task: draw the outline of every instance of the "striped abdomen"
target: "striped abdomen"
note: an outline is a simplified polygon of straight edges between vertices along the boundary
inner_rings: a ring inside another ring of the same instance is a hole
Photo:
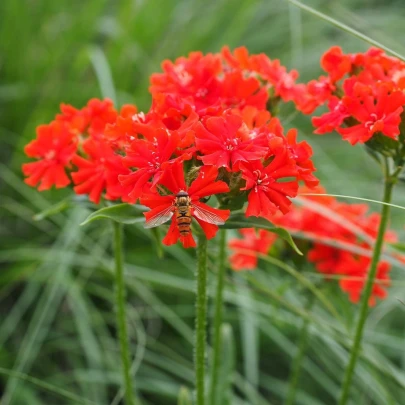
[[[176,210],[176,220],[179,231],[182,236],[186,236],[190,233],[191,229],[190,230],[192,220],[191,215],[191,210],[190,197],[181,195],[176,198],[175,204]]]
[[[187,236],[190,232],[191,220],[192,222],[191,217],[190,208],[188,207],[187,213],[182,213],[178,211],[176,213],[176,218],[177,224],[179,231],[182,236]]]

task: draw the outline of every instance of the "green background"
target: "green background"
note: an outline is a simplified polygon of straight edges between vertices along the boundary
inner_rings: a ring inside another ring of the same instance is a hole
[[[117,104],[134,103],[141,109],[149,108],[148,76],[159,69],[162,60],[186,54],[191,51],[218,52],[223,45],[248,47],[251,53],[264,52],[288,67],[298,69],[303,81],[320,76],[319,58],[326,49],[337,44],[347,52],[365,51],[369,45],[332,25],[281,0],[257,1],[181,1],[23,0],[2,0],[0,4],[0,188],[0,392],[4,394],[0,405],[74,404],[87,399],[97,404],[109,404],[115,397],[121,377],[114,321],[111,269],[111,229],[109,223],[97,222],[84,228],[77,225],[90,213],[91,207],[76,203],[66,211],[37,222],[32,217],[70,195],[70,190],[39,192],[23,184],[20,165],[27,160],[22,152],[25,144],[34,137],[36,125],[53,120],[61,101],[81,107],[91,98],[107,95],[116,99]],[[180,385],[192,389],[193,289],[194,254],[177,246],[166,249],[164,262],[157,257],[153,236],[138,225],[126,226],[127,278],[132,347],[135,358],[136,384],[146,405],[175,405]],[[252,276],[278,298],[259,291],[242,274],[228,273],[226,321],[230,325],[224,331],[228,344],[224,353],[221,384],[225,393],[224,404],[281,404],[285,396],[289,371],[302,321],[297,312],[305,307],[308,294],[297,280],[271,264],[263,262]],[[404,272],[394,268],[389,298],[372,310],[365,339],[366,354],[359,365],[352,394],[353,404],[402,404],[405,396]],[[331,193],[380,199],[382,184],[379,168],[360,146],[352,147],[337,135],[313,136],[309,117],[293,114],[292,105],[281,109],[281,117],[286,127],[298,127],[301,139],[309,140],[314,150],[314,159],[322,185]],[[317,301],[312,310],[314,320],[310,322],[309,346],[300,383],[297,404],[334,404],[347,358],[346,338],[331,331],[339,322]],[[355,28],[405,55],[403,1],[338,1],[311,1],[307,4]],[[310,275],[343,318],[346,325],[351,325],[357,310],[334,283],[322,283],[318,276]],[[39,382],[10,378],[7,369],[26,374],[79,396],[71,399],[50,392],[53,388],[41,386]],[[404,238],[403,210],[393,210],[392,227]],[[393,202],[404,206],[404,186],[399,183]],[[212,271],[216,249],[214,242],[210,247]],[[293,252],[285,260],[292,261]]]

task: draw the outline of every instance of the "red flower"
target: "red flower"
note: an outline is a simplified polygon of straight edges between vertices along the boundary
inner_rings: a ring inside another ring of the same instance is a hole
[[[324,134],[332,131],[339,127],[344,121],[344,120],[350,116],[350,112],[344,103],[339,98],[335,97],[331,97],[328,106],[330,112],[326,113],[319,117],[312,117],[312,124],[317,128],[313,133],[320,134]]]
[[[87,108],[78,109],[68,104],[61,103],[60,107],[61,113],[56,115],[56,120],[66,122],[73,133],[80,134],[84,132],[89,123],[90,118],[89,113]]]
[[[288,214],[279,218],[273,218],[272,222],[291,230],[301,232],[315,238],[315,242],[310,249],[307,256],[309,261],[314,263],[316,270],[324,274],[326,279],[331,275],[341,275],[340,284],[343,291],[348,292],[351,302],[358,302],[361,292],[364,287],[368,269],[371,261],[370,257],[352,253],[343,247],[341,248],[327,245],[325,240],[340,242],[371,252],[373,247],[367,242],[359,242],[359,236],[347,227],[346,221],[358,227],[374,239],[377,235],[378,225],[380,221],[380,215],[376,213],[367,215],[368,206],[364,204],[351,204],[341,203],[332,197],[324,196],[317,197],[313,196],[303,196],[303,200],[311,200],[334,211],[339,216],[333,220],[325,213],[320,213],[320,208],[308,206],[296,207]],[[380,283],[375,282],[373,289],[373,296],[369,304],[374,305],[376,297],[384,298],[386,293],[383,287],[389,286],[389,279],[388,275],[389,267],[387,263],[381,262],[378,269],[378,274],[376,278]],[[396,241],[396,234],[389,230],[384,241]],[[323,194],[326,191],[319,187],[315,191]]]
[[[288,131],[286,136],[287,142],[287,146],[290,153],[291,158],[295,160],[297,171],[297,180],[303,180],[306,186],[311,188],[315,187],[319,184],[319,180],[312,174],[316,170],[313,163],[310,159],[312,155],[312,148],[307,142],[303,141],[297,143],[297,129],[292,129]]]
[[[261,84],[258,79],[252,77],[244,78],[242,71],[235,71],[224,74],[225,76],[220,86],[220,96],[222,104],[226,107],[235,107],[242,108],[246,106],[252,106],[262,110],[266,109],[266,104],[268,97],[268,93],[265,87],[261,87]]]
[[[198,176],[188,188],[184,179],[183,162],[176,162],[169,165],[159,179],[159,184],[167,188],[173,194],[169,195],[149,194],[143,196],[140,200],[141,204],[148,206],[152,210],[144,214],[147,222],[151,228],[172,219],[168,233],[163,240],[163,244],[170,245],[175,243],[180,239],[184,247],[195,247],[196,243],[192,235],[191,231],[185,235],[181,234],[176,220],[174,203],[176,200],[176,195],[181,191],[186,192],[190,198],[191,210],[191,216],[195,218],[205,233],[207,238],[210,239],[214,237],[218,229],[217,225],[225,222],[229,217],[230,211],[213,208],[204,203],[200,202],[200,199],[215,194],[229,192],[229,187],[224,181],[216,181],[218,171],[216,167],[202,167],[199,172]]]
[[[318,80],[313,80],[306,84],[297,84],[296,87],[294,102],[295,102],[297,109],[305,114],[311,114],[314,110],[332,97],[332,94],[335,89],[335,87],[331,82],[330,78],[321,76]]]
[[[90,121],[88,131],[91,136],[96,137],[102,137],[104,133],[105,128],[107,124],[110,124],[115,122],[118,115],[113,105],[113,102],[109,99],[101,100],[94,98],[88,101],[86,108],[90,117]]]
[[[221,50],[221,55],[230,67],[236,69],[251,69],[251,64],[250,60],[249,53],[246,47],[239,47],[234,49],[233,54],[228,46],[224,46]]]
[[[193,101],[191,98],[183,98],[176,94],[169,94],[157,93],[153,99],[151,110],[147,115],[147,118],[153,122],[170,130],[178,130],[185,125],[190,126],[190,124],[196,122],[199,117],[192,107]]]
[[[401,91],[395,91],[390,94],[387,86],[379,86],[377,90],[378,93],[376,98],[372,95],[363,93],[362,97],[356,98],[350,98],[345,100],[345,104],[353,117],[357,119],[360,123],[356,125],[345,128],[339,128],[338,132],[353,145],[359,142],[366,142],[372,137],[374,133],[379,132],[391,138],[396,139],[400,132],[399,127],[401,120],[401,114],[403,110],[402,105],[405,104],[405,94]]]
[[[79,109],[67,104],[61,104],[61,114],[57,114],[56,119],[57,121],[61,121],[67,124],[72,132],[76,134],[83,134],[86,132],[94,137],[99,137],[103,135],[106,124],[115,122],[117,115],[116,111],[111,100],[107,99],[101,100],[94,98],[89,100],[86,106],[81,109]]]
[[[340,265],[342,260],[346,257],[352,257],[351,253],[341,250],[335,248],[327,245],[322,245],[322,237],[319,238],[320,242],[318,243],[314,243],[313,247],[309,250],[308,255],[308,261],[314,263],[316,270],[324,274],[328,279],[328,275],[340,274]],[[331,239],[335,237],[335,235],[331,235]],[[316,226],[315,224],[312,225]]]
[[[281,64],[279,60],[270,60],[265,54],[251,55],[251,69],[256,72],[273,87],[275,96],[280,96],[285,101],[289,101],[294,99],[295,91],[295,81],[299,76],[297,71],[295,70],[288,72],[286,68]]]
[[[69,166],[72,159],[75,155],[77,147],[77,139],[69,130],[66,124],[55,121],[48,125],[41,125],[37,127],[37,138],[29,143],[24,150],[27,156],[38,159],[38,161],[24,164],[22,168],[24,175],[29,177],[25,178],[26,185],[35,186],[39,183],[38,191],[50,189],[54,184],[58,189],[67,186],[70,182],[65,170]]]
[[[405,69],[405,63],[399,59],[385,54],[383,50],[372,47],[364,53],[357,54],[353,56],[354,64],[357,68],[365,69],[371,75],[374,80],[382,81],[393,80],[395,83],[397,79],[396,75]]]
[[[214,105],[218,102],[219,96],[219,83],[217,77],[222,71],[221,61],[219,55],[208,54],[204,55],[200,52],[191,52],[188,57],[179,57],[174,63],[168,60],[162,62],[163,73],[158,73],[152,74],[150,90],[153,96],[159,93],[168,93],[175,94],[183,98],[190,98],[192,99],[197,111],[201,110]]]
[[[119,176],[119,180],[123,186],[130,189],[129,196],[134,203],[143,193],[145,187],[151,178],[153,178],[152,186],[154,187],[158,182],[163,171],[162,165],[170,160],[179,144],[179,135],[175,132],[169,134],[167,130],[163,129],[159,129],[149,128],[148,138],[149,139],[134,139],[126,150],[126,155],[123,159],[123,164],[129,168],[135,168],[136,170],[127,174]]]
[[[235,251],[229,258],[232,268],[236,271],[246,269],[251,270],[256,268],[258,260],[256,252],[259,253],[266,254],[276,239],[276,235],[265,230],[256,230],[252,228],[246,228],[239,231],[242,235],[244,239],[231,239],[229,242],[229,248]]]
[[[128,137],[132,136],[135,131],[136,133],[134,126],[144,118],[143,114],[137,114],[138,112],[137,107],[132,105],[124,105],[121,109],[120,114],[117,118],[115,122],[107,124],[104,131],[104,135],[106,139],[110,141],[114,144],[120,147],[126,144]]]
[[[355,303],[359,302],[361,295],[366,283],[367,275],[371,261],[369,257],[362,256],[358,258],[348,255],[345,261],[340,264],[340,272],[346,276],[340,280],[340,285],[343,291],[347,292],[351,301]],[[389,274],[390,268],[390,264],[384,261],[383,261],[378,264],[377,273],[373,284],[372,291],[369,301],[369,306],[374,306],[376,303],[376,298],[384,299],[388,295],[384,287],[388,287],[390,284]]]
[[[204,155],[199,157],[205,165],[214,165],[217,167],[226,167],[229,171],[237,162],[247,162],[261,159],[265,154],[267,150],[265,143],[265,137],[257,137],[253,138],[247,128],[242,126],[243,122],[241,117],[236,115],[226,115],[222,117],[210,117],[205,122],[205,126],[199,123],[195,126],[196,148]]]
[[[332,46],[327,52],[325,52],[321,59],[321,65],[324,70],[328,73],[333,83],[340,80],[343,76],[351,71],[352,65],[350,55],[345,55],[340,47],[336,46]]]
[[[240,163],[240,167],[242,171],[242,178],[246,180],[246,186],[241,190],[250,190],[248,197],[248,206],[246,212],[246,216],[260,216],[269,219],[279,210],[284,213],[288,213],[291,202],[287,197],[294,197],[297,195],[298,187],[297,181],[290,181],[278,182],[277,180],[287,177],[294,177],[298,174],[294,162],[290,159],[286,150],[282,150],[268,166],[264,167],[262,163],[258,161],[253,161],[248,164],[244,163]]]
[[[248,127],[251,130],[265,126],[269,122],[271,118],[271,113],[266,110],[261,110],[255,107],[247,106],[241,110],[237,109],[232,110],[232,112],[242,117],[243,121]]]
[[[122,164],[120,156],[116,154],[107,142],[89,138],[83,145],[83,149],[88,158],[81,157],[76,155],[72,161],[80,170],[72,173],[72,177],[75,184],[74,191],[78,194],[88,194],[90,200],[98,205],[102,192],[106,191],[105,198],[112,200],[122,198],[125,202],[127,193],[118,181],[118,176],[129,171]]]

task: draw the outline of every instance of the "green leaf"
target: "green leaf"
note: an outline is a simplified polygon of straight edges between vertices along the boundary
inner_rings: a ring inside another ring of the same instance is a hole
[[[67,400],[72,401],[71,403],[86,405],[96,405],[96,403],[87,399],[81,397],[72,392],[66,390],[57,386],[53,385],[29,375],[12,370],[7,369],[0,367],[0,375],[16,378],[24,381],[29,382],[42,389]]]
[[[390,243],[389,246],[390,246],[394,249],[402,253],[405,253],[405,243],[398,242],[396,243]]]
[[[97,77],[102,95],[109,98],[113,101],[114,105],[117,105],[117,101],[116,92],[113,80],[111,69],[108,61],[106,56],[101,47],[95,46],[89,49],[89,56]]]
[[[62,200],[56,204],[34,215],[33,218],[35,221],[39,221],[51,216],[59,213],[64,211],[69,208],[71,204],[69,200]]]
[[[289,232],[283,228],[277,227],[273,224],[267,220],[263,218],[250,217],[248,218],[243,215],[245,214],[232,214],[228,220],[222,227],[226,229],[231,229],[254,228],[258,228],[267,230],[276,234],[288,242],[288,243],[300,256],[302,253],[297,246],[293,240]]]
[[[219,373],[217,392],[217,403],[229,405],[233,403],[232,387],[235,368],[235,345],[232,327],[230,324],[226,323],[221,326],[222,357],[221,360],[221,367]]]
[[[186,387],[181,387],[180,390],[178,398],[178,405],[192,405],[190,392],[189,391]]]
[[[140,205],[122,204],[118,204],[108,207],[102,208],[94,212],[87,217],[85,221],[81,223],[82,226],[92,222],[96,220],[104,219],[108,219],[124,224],[132,224],[137,223],[145,221],[144,220],[143,212],[146,211],[146,208]]]

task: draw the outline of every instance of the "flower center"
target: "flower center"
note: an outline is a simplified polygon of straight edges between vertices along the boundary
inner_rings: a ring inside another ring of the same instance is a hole
[[[142,112],[135,114],[132,116],[132,121],[137,123],[141,123],[145,122],[145,114]]]
[[[256,182],[257,186],[264,187],[268,186],[271,182],[272,179],[265,173],[263,175],[260,170],[256,170],[253,172],[256,176]]]
[[[155,171],[159,169],[161,165],[160,162],[160,157],[158,153],[156,152],[152,152],[152,158],[148,163],[150,170]]]
[[[48,151],[45,155],[45,159],[50,160],[54,159],[56,155],[56,154],[55,150],[52,150]]]
[[[228,138],[224,143],[224,146],[226,150],[231,151],[238,148],[239,144],[239,139],[235,138],[231,139]]]
[[[293,88],[294,84],[294,80],[292,76],[289,74],[284,74],[282,80],[282,84],[285,89],[289,89]]]
[[[182,86],[186,86],[191,82],[192,78],[192,77],[185,69],[183,65],[178,65],[173,67],[173,69],[177,76],[179,81]]]
[[[196,97],[201,98],[205,97],[208,93],[208,90],[205,88],[200,88],[196,93]]]
[[[372,131],[374,126],[378,120],[378,119],[377,115],[373,113],[373,114],[370,115],[369,120],[370,121],[365,122],[364,126],[370,131]]]
[[[338,101],[340,102],[336,105],[335,110],[336,111],[344,114],[347,113],[347,109],[345,105],[344,105],[342,101]]]

